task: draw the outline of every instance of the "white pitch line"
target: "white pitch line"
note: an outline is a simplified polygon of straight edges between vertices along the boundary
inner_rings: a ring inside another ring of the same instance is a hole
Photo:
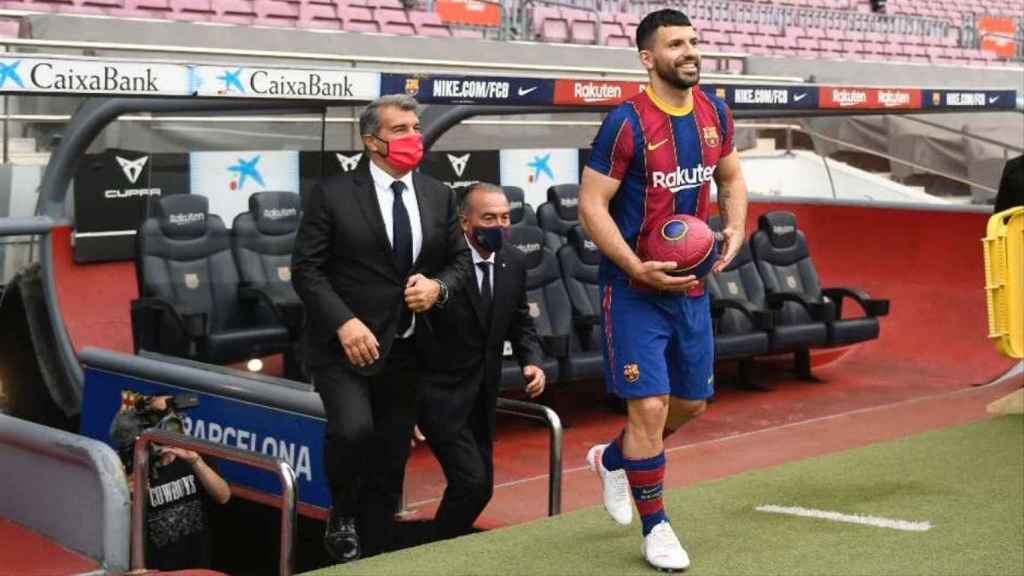
[[[823,519],[833,521],[864,525],[905,531],[922,532],[930,530],[933,526],[929,521],[915,522],[874,516],[851,514],[798,507],[789,507],[774,505],[763,505],[755,507],[756,511],[772,513],[793,515],[803,517]]]

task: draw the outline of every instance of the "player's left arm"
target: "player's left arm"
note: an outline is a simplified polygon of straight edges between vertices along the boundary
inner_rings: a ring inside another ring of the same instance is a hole
[[[711,270],[718,273],[729,264],[740,250],[745,239],[745,227],[747,214],[748,196],[747,186],[742,171],[737,151],[733,149],[728,155],[719,160],[714,176],[716,182],[718,194],[718,202],[723,221],[724,248],[720,252],[720,257]]]

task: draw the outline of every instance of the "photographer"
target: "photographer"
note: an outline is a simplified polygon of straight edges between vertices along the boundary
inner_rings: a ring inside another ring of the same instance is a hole
[[[211,559],[208,514],[209,501],[225,504],[231,497],[230,487],[196,452],[168,446],[153,446],[150,455],[150,477],[145,511],[147,568],[165,570],[209,567]],[[111,435],[119,450],[128,475],[129,487],[133,486],[132,454],[135,441],[144,430],[155,427],[177,432],[181,431],[181,421],[175,410],[175,400],[170,396],[140,397],[125,403],[113,422]]]

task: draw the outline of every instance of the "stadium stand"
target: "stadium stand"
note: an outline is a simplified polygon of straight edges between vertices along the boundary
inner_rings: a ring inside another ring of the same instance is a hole
[[[1013,0],[954,2],[938,0],[894,0],[888,3],[887,14],[871,14],[867,3],[853,0],[782,0],[767,2],[698,0],[683,6],[701,32],[706,51],[756,55],[980,66],[1003,66],[1022,59],[1021,16],[1024,2]],[[484,29],[446,23],[423,2],[410,9],[397,0],[5,0],[0,5],[7,9],[134,18],[163,19],[190,22],[332,30],[361,33],[480,38],[485,37]],[[651,8],[652,3],[600,2],[595,0],[572,2],[506,2],[508,18],[507,38],[546,42],[623,47],[632,46],[641,11]],[[1005,16],[1016,21],[1016,53],[1011,59],[981,49],[981,35],[976,21],[982,16]],[[725,69],[737,71],[731,62]]]

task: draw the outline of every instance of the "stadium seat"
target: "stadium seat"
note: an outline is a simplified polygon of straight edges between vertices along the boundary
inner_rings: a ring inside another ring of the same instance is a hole
[[[232,229],[232,252],[240,275],[239,297],[251,305],[261,304],[273,310],[276,321],[288,328],[290,341],[297,344],[304,321],[303,305],[291,284],[291,256],[301,214],[301,199],[296,192],[265,191],[251,195],[249,199],[249,211],[240,214],[234,219]],[[301,378],[301,372],[295,362],[296,354],[285,354],[285,376],[293,378]]]
[[[509,202],[511,211],[511,225],[514,227],[525,226],[538,227],[536,214],[531,206],[525,203],[525,193],[521,188],[514,186],[502,186],[502,189],[506,196]]]
[[[343,29],[343,19],[338,15],[337,6],[310,2],[300,4],[298,26],[303,28],[316,29],[320,29],[339,30]]]
[[[572,327],[571,308],[555,254],[544,247],[544,233],[538,228],[525,226],[511,229],[509,243],[525,254],[527,267],[527,298],[530,314],[533,318],[545,352],[545,360],[543,366],[548,382],[553,383],[561,379],[560,366],[567,361]],[[524,386],[523,378],[516,360],[506,359],[502,376],[502,389],[518,389]]]
[[[213,8],[211,0],[171,0],[172,13],[168,17],[175,20],[194,21],[212,21],[217,17],[217,13]]]
[[[213,2],[213,7],[217,14],[215,21],[226,23],[242,25],[250,25],[256,20],[257,14],[252,0],[217,0]]]
[[[249,211],[236,216],[232,228],[232,250],[239,272],[242,297],[261,299],[274,310],[279,322],[297,330],[302,324],[302,304],[291,283],[291,257],[301,215],[300,198],[297,193],[268,191],[252,194],[249,199]]]
[[[374,17],[378,24],[381,32],[399,35],[415,35],[416,31],[413,25],[409,21],[407,14],[402,8],[386,7],[378,7],[374,12]]]
[[[338,15],[343,21],[344,30],[354,32],[367,32],[376,33],[381,31],[378,22],[373,17],[371,9],[363,6],[347,5],[342,4],[338,6]]]
[[[826,346],[839,346],[877,338],[879,334],[878,317],[887,315],[889,307],[889,300],[874,299],[859,289],[840,287],[822,289],[816,269],[811,258],[805,236],[797,226],[795,215],[784,211],[773,211],[760,216],[758,229],[751,238],[751,246],[771,304],[773,298],[786,298],[779,315],[785,323],[814,321],[818,318],[813,312],[815,308],[823,308],[827,332]],[[859,305],[866,316],[845,318],[841,317],[843,299],[850,299]]]
[[[172,9],[170,0],[125,0],[124,8],[121,14],[128,17],[153,18],[170,18],[170,14]]]
[[[739,361],[739,382],[743,387],[765,388],[751,380],[750,370],[752,357],[768,353],[771,347],[770,332],[774,325],[772,312],[765,308],[765,287],[751,256],[748,244],[744,243],[739,253],[727,267],[717,274],[709,274],[706,278],[706,288],[712,300],[711,305],[715,336],[715,360],[728,360],[735,359]],[[709,225],[715,232],[720,232],[722,227],[720,216],[713,216],[709,221]]]
[[[601,298],[598,283],[598,271],[601,255],[599,250],[579,224],[569,230],[566,244],[559,249],[557,255],[571,306],[573,327],[567,373],[561,380],[576,380],[601,377],[603,373],[602,341],[600,324]]]
[[[203,195],[175,194],[158,198],[154,216],[145,219],[137,233],[136,273],[140,297],[131,303],[132,334],[136,351],[142,349],[214,363],[223,364],[290,350],[291,345],[287,328],[274,320],[273,312],[259,301],[243,303],[239,296],[239,276],[231,251],[229,236],[220,217],[208,213],[208,199]]]
[[[545,233],[545,244],[554,254],[565,243],[568,232],[572,227],[579,223],[578,208],[579,186],[575,184],[563,184],[550,186],[547,191],[547,202],[540,205],[537,209],[538,224]]]
[[[301,5],[297,3],[290,2],[282,0],[254,0],[253,8],[256,14],[255,23],[261,25],[285,27],[293,27],[298,25]]]
[[[569,41],[570,37],[570,28],[569,23],[562,15],[557,7],[546,7],[534,4],[531,23],[533,32],[539,39],[548,42],[565,43]]]
[[[408,15],[410,21],[415,28],[417,35],[435,37],[452,37],[452,32],[447,25],[443,22],[438,14],[434,12],[416,11],[411,11]]]

